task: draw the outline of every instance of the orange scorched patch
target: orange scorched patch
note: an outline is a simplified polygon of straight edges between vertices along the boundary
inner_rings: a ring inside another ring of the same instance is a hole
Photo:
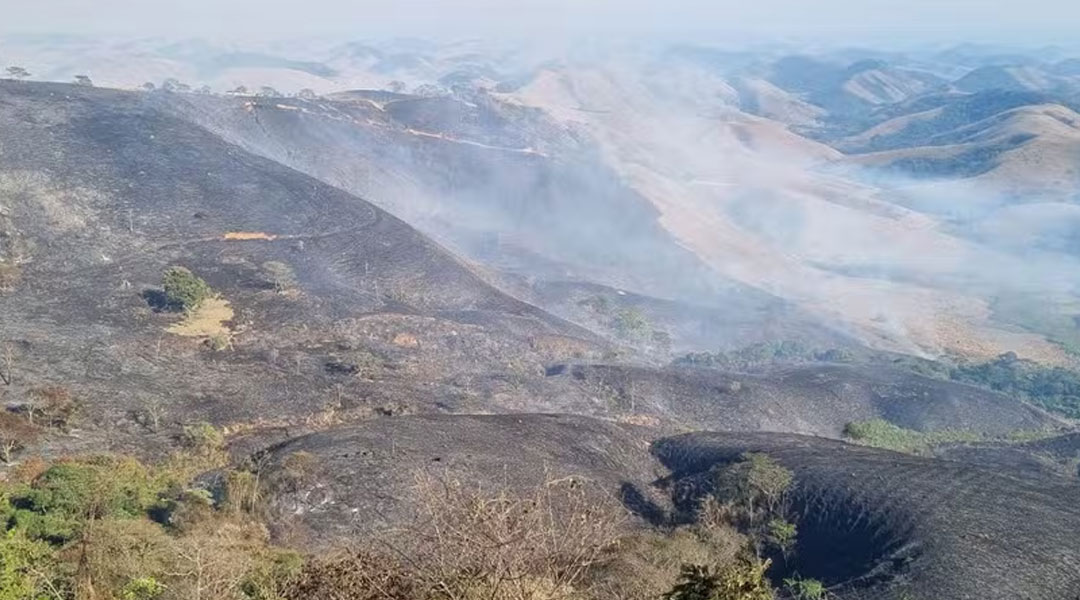
[[[249,240],[274,240],[278,236],[261,232],[227,232],[224,236],[224,240],[234,240],[238,241]]]

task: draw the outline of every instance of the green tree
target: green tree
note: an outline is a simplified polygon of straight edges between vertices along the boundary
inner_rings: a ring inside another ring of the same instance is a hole
[[[55,558],[53,549],[46,543],[29,539],[21,532],[14,529],[0,535],[0,600],[34,600],[60,597],[60,583],[54,573],[55,565]]]
[[[786,562],[789,558],[797,540],[797,526],[793,523],[781,518],[772,518],[767,525],[767,538],[770,543],[781,551]]]
[[[713,474],[714,492],[720,500],[735,503],[743,512],[752,525],[761,511],[775,516],[779,514],[794,479],[793,473],[778,463],[766,454],[749,452],[742,455],[738,461],[715,470]]]
[[[208,284],[185,267],[175,266],[169,268],[164,272],[163,279],[164,292],[169,303],[186,311],[194,311],[207,299],[211,296],[212,290]]]

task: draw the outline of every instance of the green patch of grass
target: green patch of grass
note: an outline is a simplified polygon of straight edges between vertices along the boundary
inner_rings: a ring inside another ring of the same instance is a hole
[[[1022,443],[1052,437],[1061,433],[1049,430],[1017,430],[1002,436],[987,436],[964,430],[946,430],[923,432],[902,428],[883,419],[874,419],[869,421],[853,422],[846,424],[843,434],[849,441],[868,446],[919,455],[928,455],[935,446],[948,443],[995,442]]]
[[[972,442],[984,440],[983,436],[972,432],[959,430],[946,430],[930,432],[921,432],[902,428],[882,419],[876,419],[868,421],[848,423],[844,430],[844,437],[857,443],[869,446],[913,454],[929,454],[933,446],[945,443]]]

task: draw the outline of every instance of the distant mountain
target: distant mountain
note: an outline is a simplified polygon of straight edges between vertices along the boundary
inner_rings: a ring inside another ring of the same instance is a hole
[[[1011,91],[1039,91],[1044,92],[1051,91],[1056,84],[1053,78],[1039,68],[1028,66],[995,66],[977,68],[952,84],[959,90],[972,93],[1000,90]]]
[[[1048,198],[1067,199],[1075,196],[1080,176],[1075,157],[1080,155],[1080,114],[1066,107],[1056,104],[1022,105],[976,120],[993,105],[992,101],[964,102],[981,108],[972,113],[957,107],[937,109],[893,119],[854,137],[841,141],[837,146],[850,151],[863,151],[851,159],[858,164],[880,167],[920,178],[939,178],[976,177],[1001,196],[1020,198]],[[1000,100],[1020,100],[1026,97],[995,95]]]

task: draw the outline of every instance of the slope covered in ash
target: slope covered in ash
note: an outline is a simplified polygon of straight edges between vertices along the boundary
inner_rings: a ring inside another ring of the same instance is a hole
[[[33,390],[52,385],[66,386],[84,404],[83,426],[106,437],[105,442],[88,433],[65,444],[106,446],[146,439],[144,405],[163,407],[165,427],[200,420],[238,426],[368,413],[475,404],[485,385],[514,389],[507,381],[526,375],[543,361],[600,350],[593,335],[493,289],[471,268],[398,219],[356,197],[229,144],[205,130],[164,112],[154,98],[143,94],[59,85],[0,83],[0,122],[6,134],[0,149],[2,259],[22,276],[0,296],[0,339],[17,354],[14,385],[5,387],[4,402],[10,407],[30,402]],[[229,305],[218,328],[230,348],[214,350],[204,343],[208,335],[185,337],[170,330],[185,318],[157,305],[162,272],[171,265],[183,265],[205,278]],[[285,264],[295,280],[279,293],[264,266],[271,261]],[[468,379],[466,394],[453,377]]]
[[[899,600],[903,598],[1072,600],[1080,591],[1080,577],[1075,567],[1080,558],[1080,540],[1073,533],[1080,522],[1075,485],[1047,480],[1034,481],[1021,477],[1006,464],[987,469],[949,461],[915,457],[819,439],[785,435],[699,433],[664,439],[654,445],[653,452],[673,473],[674,482],[702,481],[701,476],[715,465],[733,461],[745,452],[764,452],[795,473],[792,499],[796,511],[799,535],[794,568],[804,577],[817,577],[829,585],[832,596],[846,600]]]
[[[970,386],[923,377],[899,368],[876,366],[830,365],[815,364],[773,369],[762,373],[743,373],[701,368],[654,368],[607,364],[573,364],[548,367],[549,378],[575,383],[595,396],[625,410],[698,429],[730,431],[762,431],[793,432],[839,438],[848,423],[882,418],[902,428],[923,431],[962,431],[999,437],[1017,431],[1057,429],[1064,423],[1036,408],[1003,395]]]
[[[1019,472],[1034,477],[1050,476],[1074,480],[1080,476],[1080,434],[1070,433],[1064,435],[1018,443],[989,442],[985,443],[952,445],[939,448],[935,451],[935,455],[952,460],[987,466],[1009,465]]]
[[[270,482],[287,470],[299,452],[310,462],[302,481],[289,481],[277,487],[270,504],[276,533],[313,546],[332,546],[366,538],[407,522],[418,508],[417,478],[428,475],[450,484],[459,483],[495,494],[504,489],[524,489],[565,477],[585,477],[607,493],[616,494],[623,488],[639,489],[662,473],[648,454],[648,443],[658,435],[650,430],[589,418],[564,415],[443,415],[409,416],[365,422],[290,439],[266,451],[266,476]]]

